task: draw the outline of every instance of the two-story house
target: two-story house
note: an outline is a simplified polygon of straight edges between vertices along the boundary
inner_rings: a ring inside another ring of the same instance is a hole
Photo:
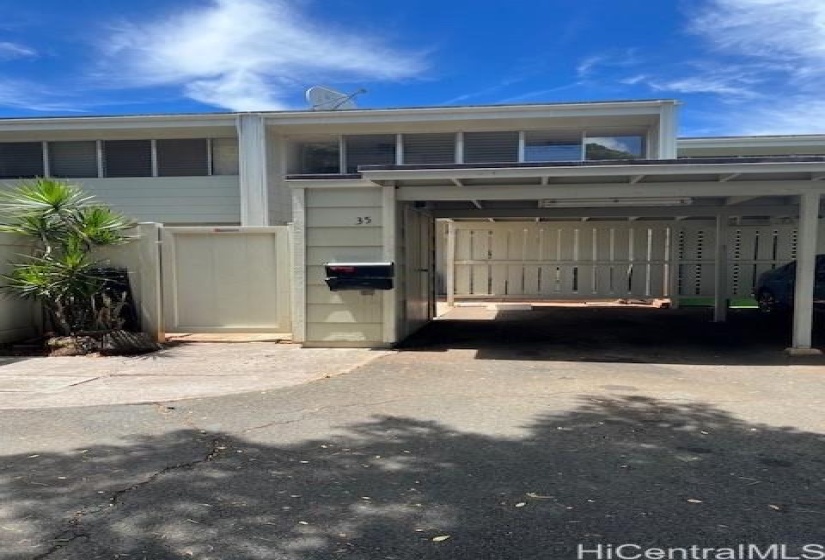
[[[716,320],[724,320],[728,297],[748,291],[757,272],[796,258],[799,262],[793,347],[802,350],[810,347],[814,255],[817,251],[820,199],[825,177],[825,137],[677,138],[677,102],[670,100],[583,103],[192,115],[15,119],[0,120],[0,178],[8,181],[37,176],[67,177],[135,219],[179,226],[260,227],[293,224],[290,258],[293,335],[307,346],[393,345],[434,317],[435,295],[540,299],[714,296]],[[329,290],[328,263],[394,263],[392,290]]]

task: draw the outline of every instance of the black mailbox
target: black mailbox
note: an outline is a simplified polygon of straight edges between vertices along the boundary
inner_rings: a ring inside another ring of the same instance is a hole
[[[394,266],[392,262],[363,263],[348,262],[344,263],[329,263],[325,265],[326,275],[326,282],[331,291],[354,290],[389,290],[393,288]]]

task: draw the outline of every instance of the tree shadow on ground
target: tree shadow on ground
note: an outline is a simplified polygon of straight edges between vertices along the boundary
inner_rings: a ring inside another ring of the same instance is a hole
[[[401,343],[400,348],[407,351],[427,351],[457,349],[477,349],[476,359],[515,360],[550,360],[554,361],[731,365],[785,365],[789,363],[825,364],[825,356],[791,360],[783,350],[791,345],[791,324],[785,317],[764,317],[755,310],[730,310],[727,323],[712,323],[712,309],[672,309],[597,307],[538,307],[528,311],[499,311],[493,320],[442,319],[430,323]],[[825,330],[818,323],[814,338],[815,346],[825,346]]]
[[[342,428],[328,438],[281,446],[259,443],[278,438],[278,425],[252,440],[187,430],[68,453],[8,457],[3,461],[0,501],[8,519],[2,521],[5,558],[94,559],[98,558],[197,559],[467,559],[576,559],[576,544],[632,543],[661,546],[730,546],[737,543],[786,543],[792,546],[823,540],[825,439],[819,434],[747,423],[702,403],[680,404],[641,397],[582,399],[581,405],[568,413],[540,416],[522,438],[493,437],[409,418],[384,417]]]

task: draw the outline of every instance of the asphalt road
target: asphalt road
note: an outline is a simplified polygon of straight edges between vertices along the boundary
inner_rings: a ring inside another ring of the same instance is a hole
[[[248,559],[575,560],[577,546],[633,544],[664,547],[725,547],[743,543],[800,545],[825,542],[825,370],[821,365],[611,362],[544,359],[540,353],[506,352],[506,345],[495,352],[438,347],[385,355],[347,373],[293,387],[214,398],[162,403],[0,411],[3,442],[0,468],[0,559]]]

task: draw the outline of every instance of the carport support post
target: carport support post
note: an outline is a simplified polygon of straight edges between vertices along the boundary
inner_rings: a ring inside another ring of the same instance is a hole
[[[792,347],[787,350],[791,355],[817,354],[821,353],[811,348],[813,317],[813,304],[820,198],[820,192],[806,192],[800,196],[798,232],[798,248],[795,282]]]
[[[402,284],[401,271],[405,270],[404,263],[397,263],[398,227],[403,224],[399,219],[399,213],[394,186],[384,186],[382,192],[382,206],[383,238],[382,257],[384,261],[395,263],[396,277],[394,290],[390,292],[384,292],[382,296],[383,316],[382,341],[387,344],[393,344],[399,341],[398,322],[399,317],[398,309],[402,302],[398,297],[400,288]],[[406,285],[407,279],[403,277],[403,284]]]
[[[727,261],[727,249],[728,217],[723,215],[716,216],[716,243],[715,266],[714,289],[714,322],[725,322],[727,318],[728,302]]]

